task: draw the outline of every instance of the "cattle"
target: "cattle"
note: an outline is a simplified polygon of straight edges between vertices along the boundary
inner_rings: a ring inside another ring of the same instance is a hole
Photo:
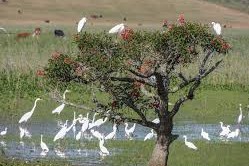
[[[22,38],[26,38],[30,36],[34,37],[38,37],[41,33],[41,28],[35,28],[34,32],[33,33],[25,32],[19,33],[17,34],[16,39],[18,40]]]
[[[57,37],[64,37],[65,35],[63,31],[59,29],[55,29],[54,31],[54,35]]]

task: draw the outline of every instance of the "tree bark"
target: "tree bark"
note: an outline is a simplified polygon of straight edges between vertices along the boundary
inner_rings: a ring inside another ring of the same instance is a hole
[[[171,142],[170,136],[162,135],[158,135],[155,147],[152,153],[152,154],[151,158],[149,162],[149,166],[167,166],[168,159],[169,153],[169,147],[172,141]]]

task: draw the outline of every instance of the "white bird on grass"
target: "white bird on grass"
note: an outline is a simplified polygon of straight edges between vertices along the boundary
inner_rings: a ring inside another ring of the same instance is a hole
[[[231,132],[230,127],[230,125],[224,126],[223,123],[224,122],[220,122],[222,131],[221,131],[219,135],[222,136],[226,136]]]
[[[242,104],[239,104],[240,115],[238,117],[237,123],[240,124],[242,120],[243,116],[242,111]]]
[[[63,103],[52,111],[52,114],[56,114],[54,113],[60,114],[63,109],[64,109],[65,105],[64,100],[65,102],[66,95],[65,97],[66,93],[71,92],[69,90],[65,90],[63,94]]]
[[[201,136],[205,139],[209,141],[210,141],[210,138],[208,133],[203,130],[203,127],[201,131]]]
[[[9,36],[9,35],[6,29],[2,27],[0,27],[0,30],[4,31],[8,36]]]
[[[231,132],[227,135],[227,139],[232,138],[238,137],[240,132],[241,131],[237,128],[238,129],[234,129],[236,130]]]
[[[45,151],[43,152],[48,153],[49,151],[48,147],[47,146],[43,141],[43,135],[41,135],[41,139],[40,144],[42,151]]]
[[[109,151],[107,149],[104,145],[104,139],[102,138],[100,138],[99,141],[100,154],[101,156],[105,156],[109,155]]]
[[[116,135],[117,127],[115,123],[114,123],[113,127],[113,131],[112,132],[105,136],[105,140],[112,139],[114,139]]]
[[[187,141],[187,136],[185,135],[182,137],[186,140],[183,141],[185,141],[185,145],[190,148],[195,150],[199,149],[191,142]]]
[[[0,132],[0,136],[5,136],[7,133],[7,129],[9,128],[5,127],[5,130],[4,130]]]
[[[154,135],[154,131],[155,130],[151,129],[151,132],[146,135],[144,139],[144,141],[149,140],[147,139],[152,139]]]
[[[60,130],[55,136],[53,140],[54,142],[59,139],[63,139],[65,136],[67,132],[67,124],[68,120],[66,120],[66,122],[62,128]]]
[[[80,33],[85,25],[87,20],[87,19],[88,18],[84,17],[78,22],[77,30],[79,34]]]
[[[133,135],[135,129],[136,123],[134,123],[134,124],[129,130],[128,127],[128,123],[125,123],[125,136],[130,139],[132,139],[132,135]]]
[[[211,23],[213,26],[213,28],[217,35],[221,35],[221,25],[218,23],[213,22]]]
[[[119,34],[124,30],[125,26],[122,22],[121,24],[119,24],[110,29],[108,33],[112,33],[110,34],[117,33]]]
[[[30,112],[25,113],[21,118],[19,121],[19,123],[25,122],[29,121],[27,120],[30,119],[36,107],[37,103],[37,101],[41,100],[43,99],[37,98],[35,101],[34,105]]]

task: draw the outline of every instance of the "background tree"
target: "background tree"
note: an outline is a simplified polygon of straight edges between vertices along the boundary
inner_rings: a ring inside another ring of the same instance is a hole
[[[44,72],[45,76],[53,82],[69,82],[73,81],[85,84],[92,83],[104,93],[107,93],[110,99],[108,102],[97,102],[97,108],[93,108],[93,110],[100,112],[102,116],[106,116],[117,123],[121,123],[125,121],[132,122],[154,129],[157,134],[156,144],[149,162],[149,166],[167,166],[170,145],[178,136],[172,134],[174,116],[179,112],[181,105],[185,102],[194,98],[195,92],[200,85],[204,78],[214,71],[222,62],[224,56],[230,48],[229,44],[220,36],[213,35],[208,26],[197,23],[186,22],[181,14],[176,24],[169,24],[164,20],[164,31],[147,32],[143,31],[139,31],[135,32],[131,29],[127,28],[118,36],[113,36],[106,33],[92,33],[84,32],[75,36],[75,41],[78,46],[80,53],[75,57],[64,54],[54,54]],[[195,73],[188,73],[184,72],[190,65],[194,65],[196,70]],[[158,116],[159,123],[152,122],[152,114]],[[176,100],[170,99],[174,94],[180,97]],[[173,106],[169,107],[169,101],[174,101]]]

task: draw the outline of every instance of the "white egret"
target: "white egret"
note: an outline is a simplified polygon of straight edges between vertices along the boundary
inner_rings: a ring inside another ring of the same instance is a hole
[[[25,113],[21,118],[19,121],[19,123],[25,122],[29,121],[27,120],[30,119],[36,107],[37,103],[37,101],[41,100],[43,99],[37,98],[35,101],[34,105],[30,112]]]
[[[103,119],[104,118],[99,119],[94,122],[94,126],[98,127],[103,124],[108,120],[108,117],[106,117]]]
[[[53,140],[54,142],[59,139],[63,139],[65,136],[67,132],[67,124],[68,120],[66,120],[66,123],[64,125],[56,135]]]
[[[99,139],[100,155],[103,156],[109,155],[109,151],[107,149],[104,145],[104,139],[102,138]]]
[[[161,122],[160,121],[159,118],[157,118],[152,121],[152,122],[157,124]]]
[[[78,139],[79,141],[82,135],[81,129],[76,135],[75,139],[78,141]]]
[[[191,142],[187,141],[187,136],[185,135],[182,137],[186,140],[183,141],[185,141],[185,145],[190,148],[195,150],[199,149]]]
[[[65,102],[66,96],[65,97],[66,93],[71,92],[69,90],[65,90],[63,94],[63,103],[52,111],[52,114],[56,114],[54,113],[60,114],[63,109],[64,109],[65,105],[64,100]]]
[[[238,117],[237,123],[240,124],[242,120],[243,115],[242,112],[242,104],[239,104],[240,115]]]
[[[109,32],[109,33],[113,34],[111,33],[118,33],[119,34],[124,30],[125,26],[122,22],[121,24],[119,24],[110,29]]]
[[[20,139],[21,139],[25,136],[29,138],[33,137],[32,136],[30,132],[25,128],[23,128],[20,126],[19,125],[20,135]]]
[[[49,150],[47,146],[43,141],[43,135],[41,135],[41,139],[40,144],[42,151],[43,151],[47,153],[49,152]]]
[[[76,132],[76,126],[74,125],[72,129],[73,131],[74,137],[75,139],[76,134],[75,136]],[[76,118],[76,114],[74,110],[74,117],[73,121],[77,122],[75,121],[77,121]]]
[[[146,135],[144,139],[144,141],[149,140],[147,139],[152,139],[154,135],[154,131],[155,130],[151,129],[151,132]]]
[[[210,141],[210,138],[208,133],[203,130],[203,127],[201,131],[201,136],[205,139],[209,141]]]
[[[9,35],[6,29],[2,27],[0,27],[0,30],[4,31],[8,36],[9,36]]]
[[[94,137],[95,137],[100,140],[102,138],[103,140],[103,135],[99,132],[92,129],[90,131]]]
[[[227,135],[227,139],[232,138],[238,137],[238,136],[240,132],[241,131],[237,128],[238,129],[234,129],[236,130],[231,132]]]
[[[135,129],[136,123],[134,123],[134,124],[129,130],[128,127],[128,123],[125,123],[125,136],[130,139],[131,139],[131,138],[133,134]]]
[[[7,133],[7,129],[9,128],[5,127],[5,130],[4,130],[0,132],[0,136],[5,136]]]
[[[94,113],[93,118],[91,122],[89,122],[89,126],[88,129],[90,129],[94,127],[95,126],[94,121],[95,123],[95,118],[97,114],[98,113]]]
[[[223,122],[220,122],[220,125],[222,130],[220,134],[220,136],[227,136],[228,133],[231,132],[230,129],[230,125],[224,126]]]
[[[87,19],[88,18],[84,17],[78,22],[77,30],[79,34],[80,33],[85,25],[87,20]]]
[[[85,118],[87,119],[84,119],[84,123],[82,124],[81,131],[83,134],[89,127],[89,119]]]
[[[213,22],[211,23],[213,26],[213,28],[217,35],[221,35],[221,25],[218,23]]]
[[[117,127],[115,123],[114,123],[113,127],[113,131],[106,136],[105,137],[104,139],[106,140],[110,139],[114,139],[116,135]]]

